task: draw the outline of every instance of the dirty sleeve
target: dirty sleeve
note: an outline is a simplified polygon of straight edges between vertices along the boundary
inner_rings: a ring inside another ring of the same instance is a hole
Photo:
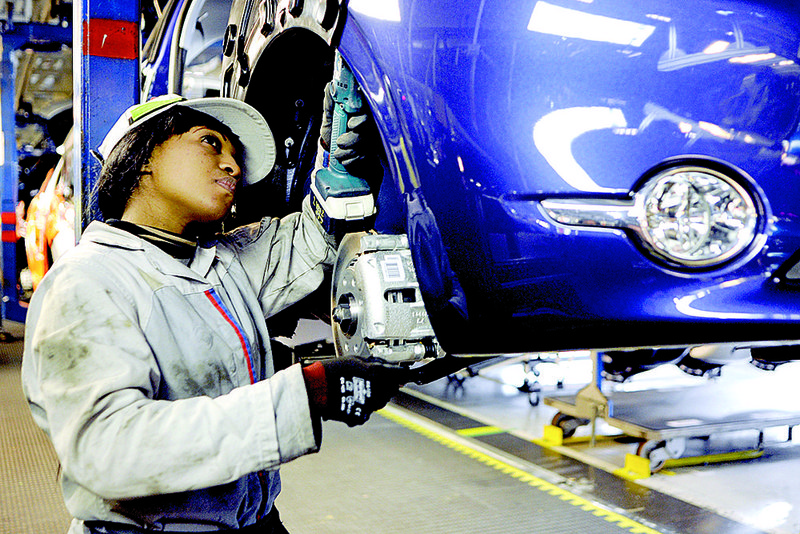
[[[238,230],[227,236],[227,240],[236,252],[258,297],[265,317],[270,317],[313,292],[320,287],[336,258],[335,238],[325,232],[311,210],[309,197],[305,197],[301,211],[287,216],[282,219],[265,219],[260,222]]]
[[[22,376],[24,389],[36,422],[50,436],[62,466],[66,494],[76,487],[84,488],[105,499],[121,499],[199,489],[232,482],[249,473],[276,468],[281,463],[317,449],[309,426],[303,435],[279,436],[279,427],[286,427],[274,413],[310,421],[308,413],[288,414],[276,404],[283,401],[297,410],[307,410],[307,402],[288,402],[307,397],[298,365],[261,382],[240,387],[216,398],[205,396],[176,400],[159,400],[160,365],[139,325],[141,309],[126,292],[120,291],[113,276],[97,275],[99,269],[87,262],[66,268],[62,265],[58,274],[45,279],[31,303],[28,316]]]

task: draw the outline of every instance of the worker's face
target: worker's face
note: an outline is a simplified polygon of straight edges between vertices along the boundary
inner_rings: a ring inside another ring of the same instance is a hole
[[[223,218],[233,203],[235,189],[240,182],[241,172],[232,143],[221,132],[197,125],[184,134],[173,136],[154,149],[137,189],[132,196],[125,210],[124,219],[180,233],[192,222],[213,222]]]

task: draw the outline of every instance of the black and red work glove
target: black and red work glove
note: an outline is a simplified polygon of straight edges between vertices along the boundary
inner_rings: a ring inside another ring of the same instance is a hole
[[[365,362],[357,358],[350,357],[321,362],[317,362],[302,369],[312,409],[326,420],[335,420],[343,422],[352,427],[365,423],[373,412],[383,408],[402,385],[410,380],[409,372],[403,368],[374,363]]]

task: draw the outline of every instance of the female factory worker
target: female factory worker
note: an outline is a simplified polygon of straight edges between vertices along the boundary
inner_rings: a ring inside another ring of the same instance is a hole
[[[53,266],[32,299],[27,318],[22,382],[35,420],[52,441],[60,461],[63,495],[73,519],[69,533],[211,532],[234,531],[257,533],[285,532],[273,504],[281,486],[277,466],[320,447],[320,418],[341,420],[351,425],[362,423],[396,391],[403,372],[349,358],[274,372],[265,318],[316,290],[335,254],[331,239],[311,215],[307,198],[301,212],[208,238],[201,229],[222,219],[230,209],[236,188],[268,173],[275,147],[264,119],[245,102],[221,98],[187,100],[172,96],[129,108],[99,147],[105,160],[98,185],[98,206],[107,222],[91,222],[75,249]]]

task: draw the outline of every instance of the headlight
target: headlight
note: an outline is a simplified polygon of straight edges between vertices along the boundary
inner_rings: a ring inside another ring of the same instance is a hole
[[[642,237],[654,252],[671,262],[693,267],[706,266],[723,262],[742,251],[751,244],[756,235],[758,212],[754,200],[742,186],[727,176],[707,168],[693,167],[678,167],[666,171],[654,177],[634,195],[637,217]]]
[[[758,234],[761,203],[748,190],[731,176],[706,166],[686,164],[665,169],[650,178],[629,198],[624,200],[580,198],[566,199],[545,199],[540,201],[543,212],[552,220],[563,225],[599,229],[619,229],[634,234],[652,256],[679,268],[708,268],[727,262],[751,246]]]

